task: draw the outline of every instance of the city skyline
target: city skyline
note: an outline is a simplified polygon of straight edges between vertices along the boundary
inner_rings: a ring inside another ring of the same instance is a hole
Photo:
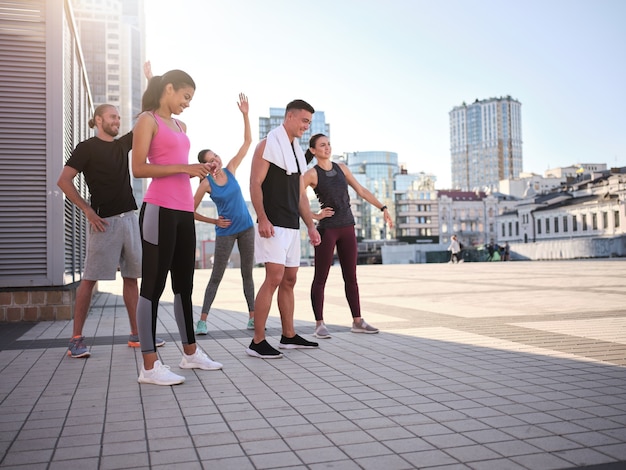
[[[401,2],[350,1],[332,2],[324,0],[311,4],[281,0],[239,2],[182,0],[174,10],[163,0],[146,1],[146,53],[156,74],[176,67],[190,72],[198,87],[190,108],[179,117],[188,125],[191,142],[190,162],[200,148],[213,148],[227,160],[242,144],[242,124],[235,103],[239,91],[249,94],[253,135],[258,135],[258,118],[298,97],[324,112],[331,127],[334,154],[359,151],[396,151],[400,163],[405,163],[409,172],[433,173],[437,178],[437,190],[451,187],[449,112],[458,105],[497,96],[511,96],[522,104],[523,171],[542,174],[547,168],[597,162],[613,166],[626,165],[626,118],[620,106],[626,96],[622,83],[626,68],[626,30],[621,23],[626,14],[626,4],[618,1],[532,1],[519,4],[490,1]],[[249,166],[242,165],[238,174],[245,192]]]

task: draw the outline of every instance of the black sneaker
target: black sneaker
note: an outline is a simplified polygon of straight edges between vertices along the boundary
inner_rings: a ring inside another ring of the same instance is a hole
[[[316,348],[320,345],[316,342],[312,342],[305,339],[296,334],[293,338],[288,338],[281,334],[281,339],[279,344],[279,348],[284,349],[309,349]]]
[[[248,349],[246,349],[246,353],[251,356],[260,358],[265,359],[269,359],[282,358],[283,354],[279,351],[274,348],[264,339],[264,340],[257,344],[252,340]]]

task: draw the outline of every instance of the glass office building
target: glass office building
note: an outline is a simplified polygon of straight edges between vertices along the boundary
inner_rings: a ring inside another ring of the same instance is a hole
[[[521,103],[508,96],[477,101],[469,105],[464,103],[450,111],[451,170],[453,188],[465,191],[484,190],[497,190],[500,180],[518,178],[522,168]]]
[[[394,218],[394,178],[400,171],[397,153],[384,151],[366,151],[362,152],[352,152],[344,154],[344,159],[350,170],[361,185],[370,190],[380,202],[387,206],[391,216]],[[392,237],[384,221],[383,213],[377,208],[357,197],[355,192],[349,187],[356,222],[357,237],[364,239],[383,240]]]

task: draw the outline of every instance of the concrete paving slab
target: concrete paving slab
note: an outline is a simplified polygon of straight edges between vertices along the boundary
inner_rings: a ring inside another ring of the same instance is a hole
[[[162,298],[156,333],[168,342],[159,352],[164,363],[187,378],[184,385],[168,387],[137,384],[141,352],[127,346],[128,322],[121,294],[121,280],[100,283],[84,331],[92,356],[88,359],[72,359],[65,355],[72,324],[66,321],[0,325],[0,469],[76,467],[118,469],[202,468],[209,469],[339,468],[574,469],[612,470],[626,467],[626,260],[602,260],[358,266],[363,318],[382,330],[376,335],[353,334],[339,266],[331,269],[326,291],[325,319],[332,338],[319,340],[319,350],[287,350],[283,359],[267,362],[244,354],[251,337],[239,270],[227,270],[208,320],[209,334],[197,340],[211,357],[225,364],[222,371],[179,370],[181,349],[169,285]],[[296,329],[307,338],[315,331],[309,291],[314,268],[302,267],[296,288]],[[194,309],[197,320],[210,270],[195,271]],[[279,313],[274,302],[268,323],[267,340],[276,347],[281,334]],[[254,269],[256,286],[262,283],[264,270]]]

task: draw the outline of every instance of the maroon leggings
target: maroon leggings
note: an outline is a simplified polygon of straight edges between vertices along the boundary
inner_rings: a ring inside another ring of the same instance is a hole
[[[324,291],[330,268],[333,263],[334,251],[336,247],[344,281],[345,293],[353,318],[361,316],[358,284],[356,276],[357,256],[357,243],[353,225],[337,228],[329,228],[320,230],[321,238],[321,244],[315,247],[315,268],[314,277],[311,289],[311,301],[316,321],[323,321]]]

